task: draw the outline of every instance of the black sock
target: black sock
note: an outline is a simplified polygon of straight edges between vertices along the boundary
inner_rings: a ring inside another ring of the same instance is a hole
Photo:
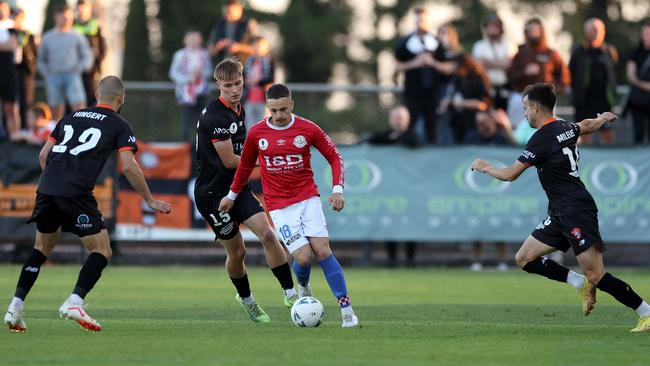
[[[634,310],[635,310],[642,304],[643,300],[639,295],[635,293],[631,287],[625,282],[615,277],[608,273],[606,273],[599,282],[596,287],[601,290],[609,294],[626,306]]]
[[[236,288],[236,289],[241,299],[248,298],[251,294],[250,286],[247,275],[246,273],[243,277],[236,279],[238,278],[229,277]]]
[[[294,284],[291,272],[290,267],[286,261],[285,263],[281,265],[271,269],[274,275],[278,280],[281,286],[285,290],[290,289],[294,287]]]
[[[78,280],[73,291],[74,294],[76,294],[83,299],[87,294],[95,285],[101,276],[103,269],[107,266],[108,262],[107,258],[101,254],[93,251],[88,257],[81,269],[79,275]]]
[[[24,301],[27,295],[36,281],[40,272],[40,268],[46,260],[47,258],[42,252],[36,249],[33,249],[23,266],[20,274],[14,296],[19,298]]]
[[[561,282],[566,282],[569,271],[569,269],[563,266],[552,260],[543,258],[540,257],[532,261],[527,263],[522,269],[529,273],[538,274],[547,277],[547,278]]]

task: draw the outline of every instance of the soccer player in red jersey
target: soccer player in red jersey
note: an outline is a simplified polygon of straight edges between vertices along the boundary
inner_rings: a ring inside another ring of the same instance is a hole
[[[266,204],[276,229],[294,259],[293,267],[298,281],[298,291],[301,296],[311,296],[311,289],[309,285],[312,253],[317,257],[326,279],[341,308],[343,322],[342,327],[358,327],[358,320],[351,306],[344,275],[341,267],[330,249],[327,228],[323,213],[318,190],[314,180],[310,162],[311,156],[310,147],[315,147],[328,161],[332,168],[333,184],[332,194],[327,201],[336,212],[342,210],[344,206],[343,190],[344,168],[342,158],[329,136],[316,124],[304,118],[292,114],[294,104],[288,87],[281,84],[275,84],[266,91],[267,106],[272,116],[255,124],[250,130],[245,142],[243,152],[229,194],[220,201],[219,211],[226,213],[231,209],[239,193],[244,189],[257,159],[260,165],[262,184]]]

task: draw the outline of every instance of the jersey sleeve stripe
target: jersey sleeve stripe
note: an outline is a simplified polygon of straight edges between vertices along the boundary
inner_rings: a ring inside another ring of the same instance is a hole
[[[212,139],[211,142],[214,143],[227,140],[229,139],[229,137],[225,137],[225,138],[218,139],[216,138]]]
[[[57,143],[59,142],[54,138],[55,137],[50,136],[49,135],[48,140],[56,144]]]
[[[135,150],[135,148],[133,147],[127,146],[125,147],[119,148],[118,152],[119,150],[119,152],[129,150]]]

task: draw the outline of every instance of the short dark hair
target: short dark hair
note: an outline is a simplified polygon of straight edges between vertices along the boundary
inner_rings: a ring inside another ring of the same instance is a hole
[[[73,10],[66,4],[60,4],[55,7],[54,15],[55,14],[59,14],[65,12],[69,10]]]
[[[283,84],[275,84],[273,85],[267,89],[266,94],[266,98],[267,100],[272,99],[279,99],[285,97],[289,97],[287,98],[291,99],[291,92],[289,88],[285,85]]]
[[[556,93],[556,89],[554,84],[548,83],[535,83],[537,84],[530,85],[525,88],[523,92],[523,97],[528,97],[529,102],[534,102],[539,104],[547,109],[552,112],[555,106],[557,97]]]

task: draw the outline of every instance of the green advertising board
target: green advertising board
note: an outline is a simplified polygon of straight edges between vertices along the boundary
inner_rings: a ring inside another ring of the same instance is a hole
[[[510,166],[523,150],[515,147],[430,147],[418,149],[359,145],[339,148],[345,160],[345,208],[340,214],[326,207],[327,198],[331,192],[331,170],[320,154],[314,150],[312,163],[317,183],[320,189],[331,238],[335,240],[370,240],[462,241],[473,240],[498,241],[523,241],[538,224],[547,217],[547,198],[541,187],[534,167],[528,169],[515,182],[502,182],[468,169],[475,158],[483,158],[497,165]],[[644,148],[605,149],[585,148],[580,150],[579,166],[581,178],[595,199],[599,209],[600,228],[604,240],[612,242],[646,243],[650,241],[650,149]]]

